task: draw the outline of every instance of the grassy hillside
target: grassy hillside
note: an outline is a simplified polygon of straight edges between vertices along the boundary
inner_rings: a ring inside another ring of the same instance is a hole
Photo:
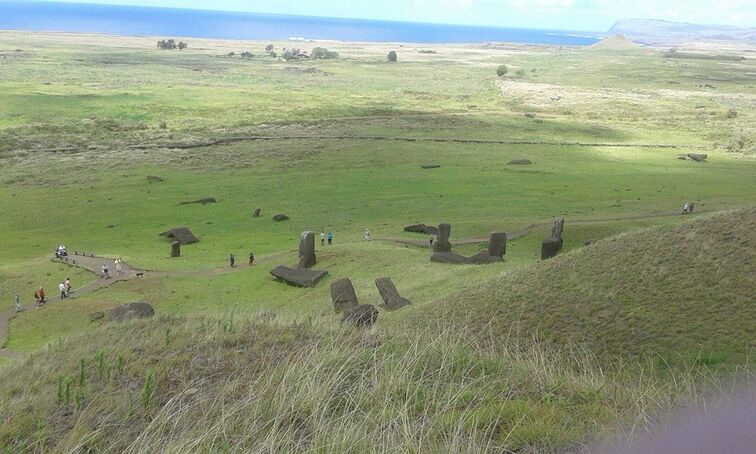
[[[646,425],[683,396],[695,396],[698,382],[716,383],[707,369],[664,370],[634,368],[608,373],[587,353],[557,354],[533,344],[498,343],[484,347],[468,341],[463,333],[395,335],[379,331],[323,330],[307,325],[272,325],[266,322],[219,318],[180,319],[163,317],[145,321],[106,325],[87,335],[73,337],[0,369],[0,443],[10,452],[142,452],[146,451],[187,452],[483,452],[560,450],[606,434],[611,427]]]
[[[474,291],[466,291],[463,298],[453,297],[433,314],[435,319],[442,312],[445,319],[481,332],[481,336],[538,338],[556,345],[581,344],[605,358],[636,356],[681,356],[708,362],[745,362],[754,348],[756,265],[756,210],[748,209],[714,215],[673,227],[657,228],[609,238],[557,258],[513,271]]]

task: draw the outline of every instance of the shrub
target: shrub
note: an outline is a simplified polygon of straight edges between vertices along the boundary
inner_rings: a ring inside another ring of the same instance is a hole
[[[272,52],[274,48],[273,44],[269,44],[265,47],[265,51],[268,53],[270,53]]]
[[[738,116],[738,112],[734,109],[729,109],[726,114],[726,116],[728,119],[732,119],[737,117]]]
[[[525,71],[522,69],[518,69],[515,73],[517,77],[521,78],[525,76]]]
[[[496,72],[497,74],[497,76],[501,77],[507,74],[508,73],[508,69],[507,66],[502,64],[498,67]]]
[[[397,53],[393,50],[388,53],[387,58],[389,62],[397,62],[398,58]]]
[[[311,55],[311,59],[335,59],[339,58],[339,53],[331,51],[325,48],[317,47],[312,50]]]

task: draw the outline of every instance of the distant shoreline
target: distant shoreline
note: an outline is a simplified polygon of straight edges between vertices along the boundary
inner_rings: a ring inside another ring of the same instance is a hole
[[[72,3],[38,2],[34,3],[12,1],[3,3],[3,14],[0,18],[0,30],[63,33],[94,33],[124,36],[181,36],[190,38],[253,40],[290,40],[293,36],[298,41],[321,42],[351,42],[441,44],[473,44],[493,42],[577,46],[588,46],[600,40],[603,34],[590,32],[421,23],[284,15],[278,15],[183,9]]]

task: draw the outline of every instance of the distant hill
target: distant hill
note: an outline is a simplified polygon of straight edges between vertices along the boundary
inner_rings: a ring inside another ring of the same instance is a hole
[[[610,35],[621,34],[633,41],[649,44],[673,44],[686,41],[717,40],[738,41],[752,43],[756,43],[756,28],[742,28],[730,26],[706,25],[658,20],[631,19],[620,21],[614,24],[606,34]]]
[[[698,355],[726,362],[741,362],[755,346],[753,330],[756,325],[756,308],[753,291],[756,286],[756,208],[713,215],[676,226],[655,228],[605,239],[571,253],[506,274],[472,292],[453,296],[434,311],[433,318],[440,317],[457,326],[465,326],[483,338],[537,338],[561,346],[574,342],[587,348],[601,357],[645,357],[649,355],[681,355],[687,359]],[[569,236],[569,220],[564,233]]]
[[[615,34],[604,39],[597,43],[590,46],[590,48],[595,49],[601,49],[624,50],[637,49],[640,47],[638,45],[621,34]]]

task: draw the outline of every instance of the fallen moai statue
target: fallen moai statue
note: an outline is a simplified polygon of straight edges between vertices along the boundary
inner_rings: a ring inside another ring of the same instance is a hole
[[[281,222],[284,221],[289,220],[289,218],[286,214],[280,213],[273,216],[272,219],[277,222]]]
[[[299,268],[310,268],[316,264],[315,245],[315,232],[310,231],[306,231],[302,233],[299,246]]]
[[[526,165],[533,164],[531,163],[533,162],[528,159],[515,159],[508,162],[508,165]]]
[[[368,304],[359,305],[345,312],[342,319],[342,322],[348,322],[359,328],[365,327],[366,328],[370,328],[377,320],[379,313],[377,309],[373,306]]]
[[[208,197],[206,198],[200,199],[193,201],[187,201],[181,202],[177,205],[199,204],[205,205],[211,203],[216,203],[216,199],[212,197]]]
[[[433,244],[433,252],[451,252],[452,247],[449,239],[451,231],[451,225],[446,223],[438,225],[438,239]]]
[[[438,235],[439,232],[437,227],[433,226],[429,226],[424,224],[415,224],[413,225],[405,226],[404,229],[405,232],[419,233],[433,235]]]
[[[327,271],[312,270],[304,268],[300,268],[294,269],[286,266],[280,265],[271,270],[269,273],[278,279],[295,286],[306,287],[311,287],[328,274]]]
[[[401,296],[393,282],[390,278],[386,277],[375,279],[375,283],[384,302],[385,308],[389,310],[396,310],[411,304],[409,300]]]
[[[329,272],[308,269],[316,264],[315,249],[315,233],[311,231],[306,231],[301,234],[299,249],[299,261],[296,269],[281,265],[274,268],[270,273],[277,278],[290,284],[303,287],[312,287]]]
[[[339,313],[345,312],[359,305],[355,291],[351,281],[347,278],[342,278],[331,283],[330,288],[331,296],[335,311]]]
[[[110,311],[108,319],[114,321],[119,321],[152,317],[155,313],[153,308],[150,304],[141,302],[137,302],[133,303],[128,303],[117,307]]]
[[[689,153],[685,155],[690,159],[696,162],[706,162],[708,156],[707,154]]]
[[[541,254],[541,260],[552,258],[561,252],[563,245],[563,240],[562,235],[564,224],[564,218],[559,218],[555,220],[551,238],[545,239],[542,241]]]
[[[431,255],[430,261],[435,263],[458,264],[489,264],[503,261],[503,257],[506,253],[506,245],[507,237],[505,232],[493,232],[490,237],[488,249],[481,251],[474,255],[469,257],[449,252],[437,252]]]
[[[199,240],[192,232],[189,228],[185,227],[181,227],[177,228],[174,228],[159,234],[168,238],[179,241],[182,245],[189,244],[199,242]]]

